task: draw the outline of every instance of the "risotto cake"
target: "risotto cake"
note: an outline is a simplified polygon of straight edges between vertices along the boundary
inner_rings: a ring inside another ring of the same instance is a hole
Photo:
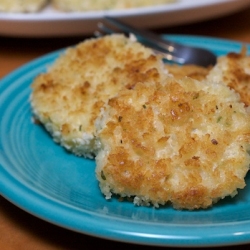
[[[150,80],[137,84],[131,89],[123,89],[103,107],[101,117],[96,121],[97,135],[100,139],[101,148],[96,157],[97,166],[96,173],[100,188],[106,199],[110,199],[113,194],[133,198],[134,205],[152,205],[156,207],[170,203],[177,209],[186,209],[190,210],[208,207],[227,196],[235,197],[238,189],[244,188],[245,184],[244,178],[249,169],[250,158],[248,153],[250,138],[250,118],[243,104],[236,93],[224,84],[194,80],[190,78],[176,79],[170,77],[160,84]]]
[[[121,88],[133,88],[134,82],[143,82],[149,78],[159,81],[167,72],[161,59],[150,50],[139,43],[122,35],[116,34],[99,38],[95,38],[87,40],[79,44],[75,47],[70,48],[56,60],[46,73],[40,74],[34,81],[32,85],[31,104],[35,118],[39,120],[53,136],[54,140],[69,150],[77,155],[86,157],[93,158],[98,147],[94,132],[94,122],[99,114],[100,110],[103,105],[109,98],[114,96]]]

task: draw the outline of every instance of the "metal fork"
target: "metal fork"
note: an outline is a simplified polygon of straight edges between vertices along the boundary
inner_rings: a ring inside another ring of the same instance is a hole
[[[216,57],[211,51],[201,48],[188,46],[178,43],[166,40],[155,34],[151,32],[136,28],[129,25],[113,17],[105,16],[105,23],[98,23],[99,31],[95,32],[96,37],[97,36],[105,34],[110,34],[120,32],[134,34],[138,39],[141,43],[153,49],[158,53],[160,53],[163,55],[164,59],[170,62],[180,64],[193,64],[202,66],[206,67],[208,66],[212,66],[216,64]]]

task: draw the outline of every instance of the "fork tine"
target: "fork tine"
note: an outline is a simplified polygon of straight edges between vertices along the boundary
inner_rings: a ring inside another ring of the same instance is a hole
[[[95,31],[94,32],[94,36],[98,38],[98,37],[102,37],[103,35],[103,33],[98,30],[97,30]]]
[[[118,32],[116,31],[113,29],[112,29],[109,27],[100,22],[97,24],[98,29],[103,33],[106,34],[110,34]]]

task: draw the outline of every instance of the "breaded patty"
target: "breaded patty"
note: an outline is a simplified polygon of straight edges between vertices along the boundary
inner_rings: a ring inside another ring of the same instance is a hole
[[[52,135],[54,140],[77,155],[92,158],[95,154],[98,147],[94,133],[94,123],[103,105],[109,98],[114,96],[121,88],[132,88],[135,82],[144,82],[147,78],[151,78],[160,81],[162,76],[166,73],[162,59],[154,55],[152,51],[137,42],[122,35],[115,34],[96,39],[96,38],[87,40],[72,48],[67,49],[54,63],[47,72],[40,75],[35,79],[32,85],[31,103],[34,115],[46,128]]]
[[[0,12],[36,12],[38,11],[47,4],[48,1],[46,0],[0,0]]]
[[[210,80],[224,83],[228,86],[233,89],[240,94],[242,100],[248,107],[250,104],[250,56],[246,56],[246,50],[247,49],[243,48],[242,52],[238,54],[236,53],[229,53],[228,55],[219,57],[217,63],[210,72],[207,77]]]
[[[123,9],[140,7],[156,5],[169,3],[174,2],[176,1],[174,0],[120,0],[118,1],[110,0],[61,0],[52,0],[52,3],[55,8],[64,11],[79,11],[98,10],[102,10],[119,9]]]
[[[103,108],[102,113],[96,124],[97,128],[97,135],[100,139],[101,148],[96,157],[97,166],[96,173],[101,190],[107,199],[111,198],[112,194],[117,194],[123,197],[132,197],[135,205],[152,205],[156,207],[170,202],[177,209],[196,209],[209,207],[214,203],[227,196],[235,196],[238,189],[244,188],[245,184],[244,179],[249,168],[250,159],[249,154],[250,118],[243,104],[239,100],[239,96],[226,85],[212,82],[203,82],[188,78],[178,79],[169,78],[160,84],[150,80],[136,84],[133,89],[123,89],[115,97],[110,99],[107,105]]]

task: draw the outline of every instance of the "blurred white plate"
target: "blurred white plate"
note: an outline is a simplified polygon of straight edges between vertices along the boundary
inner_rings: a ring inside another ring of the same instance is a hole
[[[64,13],[56,11],[49,7],[38,13],[18,14],[0,13],[0,35],[32,37],[70,36],[91,34],[96,28],[97,22],[102,21],[103,15],[112,15],[139,27],[150,28],[176,25],[184,23],[189,23],[216,17],[237,11],[245,7],[250,5],[250,0],[177,0],[176,3],[152,7],[136,8],[127,10],[95,11],[72,13]]]

